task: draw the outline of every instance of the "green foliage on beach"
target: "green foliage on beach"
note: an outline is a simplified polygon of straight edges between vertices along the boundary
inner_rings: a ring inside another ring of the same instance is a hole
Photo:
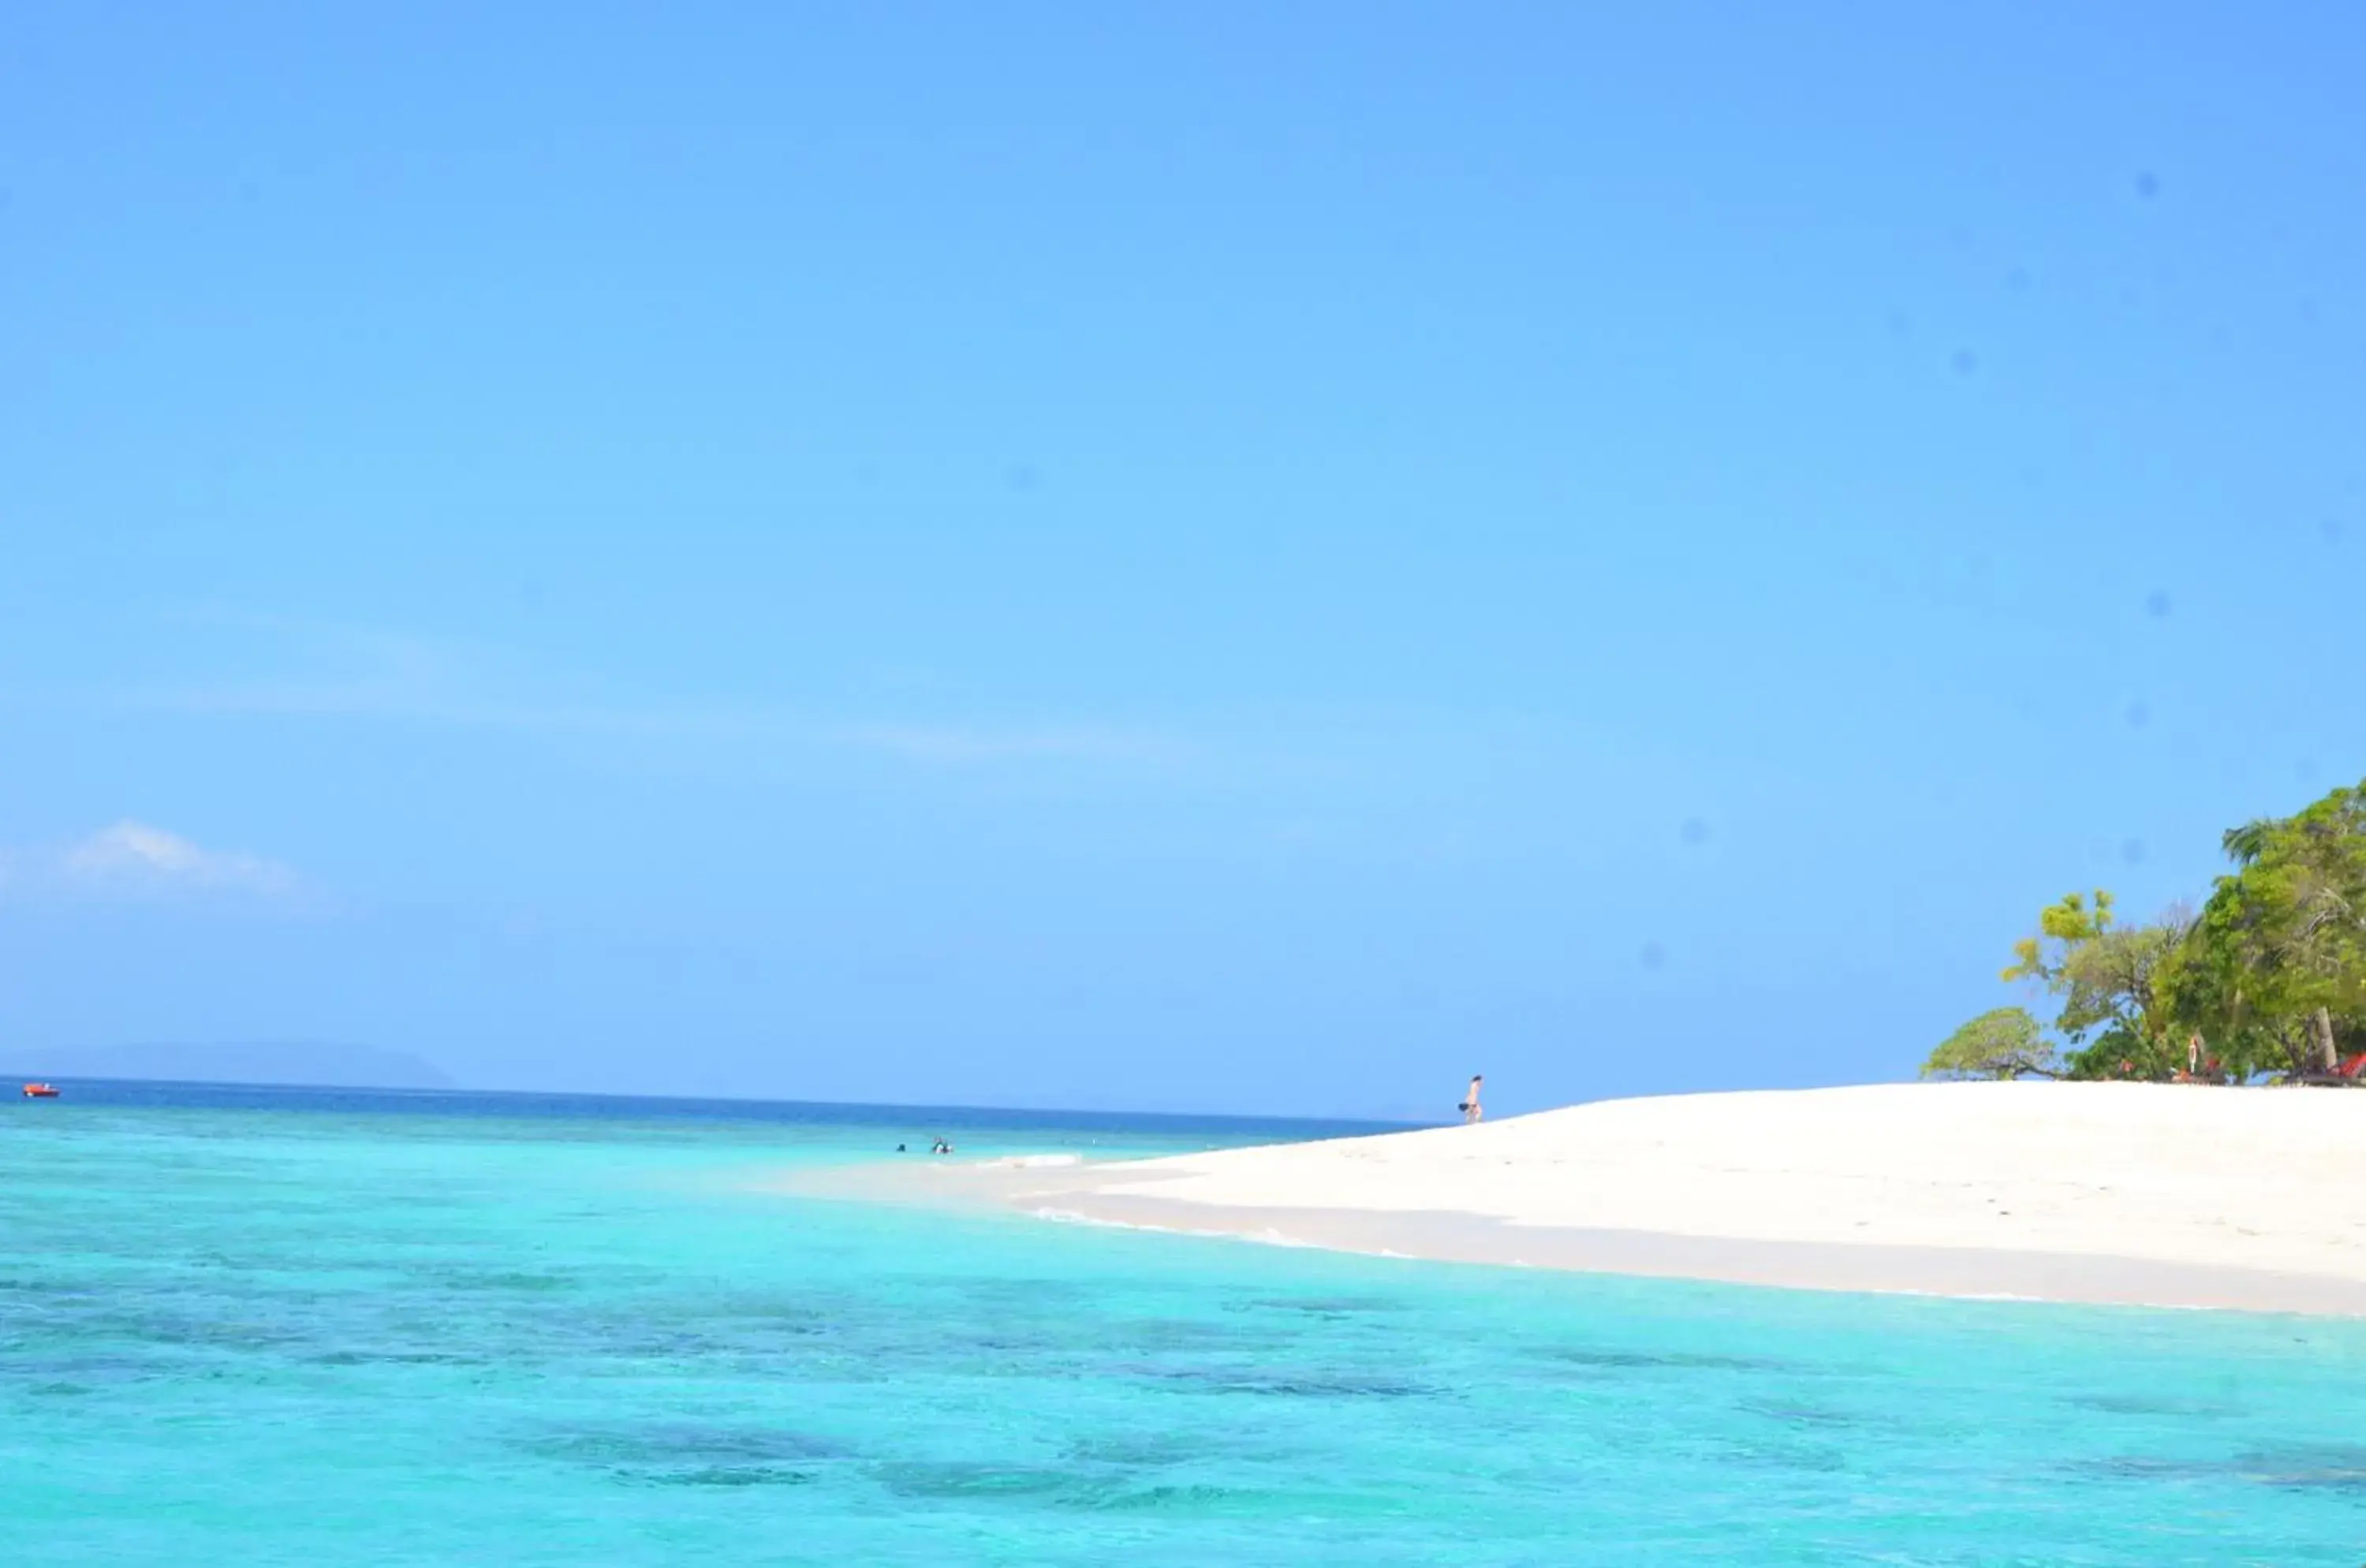
[[[2040,912],[2036,933],[2017,942],[2004,981],[2030,985],[2056,1002],[2056,1017],[2045,1026],[2022,1008],[1999,1009],[1971,1021],[1932,1052],[1924,1076],[2022,1077],[2244,1082],[2265,1075],[2287,1081],[2337,1080],[2343,1062],[2366,1050],[2366,784],[2338,789],[2291,818],[2257,819],[2226,831],[2221,843],[2235,869],[2218,878],[2198,915],[2178,910],[2149,925],[2122,926],[2109,893],[2070,894]]]
[[[2178,1021],[2217,1043],[2231,1071],[2303,1077],[2330,1075],[2344,1055],[2366,1043],[2366,785],[2336,790],[2291,818],[2248,825],[2227,834],[2226,845],[2238,868],[2219,879],[2166,979]]]
[[[2042,1025],[2024,1009],[2017,1006],[1993,1010],[1966,1022],[1933,1051],[1921,1070],[1922,1076],[1956,1078],[2010,1079],[2027,1076],[2061,1077],[2061,1067],[2056,1045],[2044,1038]]]

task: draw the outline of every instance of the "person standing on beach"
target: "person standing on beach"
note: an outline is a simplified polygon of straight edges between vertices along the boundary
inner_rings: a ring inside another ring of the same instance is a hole
[[[1483,1115],[1481,1101],[1481,1094],[1483,1076],[1474,1074],[1470,1081],[1465,1100],[1459,1108],[1462,1111],[1466,1124],[1479,1122]]]

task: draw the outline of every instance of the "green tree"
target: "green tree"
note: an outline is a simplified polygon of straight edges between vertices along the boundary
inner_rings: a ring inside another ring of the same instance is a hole
[[[2187,937],[2165,964],[2158,985],[2176,1028],[2206,1042],[2202,1051],[2238,1082],[2264,1073],[2305,1073],[2310,1067],[2311,1045],[2308,1010],[2300,1004],[2289,972],[2269,962],[2248,899],[2222,889],[2205,906]]]
[[[1993,1010],[1965,1023],[1932,1051],[1921,1070],[1923,1077],[2010,1079],[2028,1076],[2056,1077],[2062,1073],[2055,1046],[2045,1039],[2039,1022],[2026,1010],[2017,1006]]]
[[[2203,1034],[2232,1070],[2312,1076],[2331,1071],[2344,1048],[2366,1034],[2366,785],[2337,789],[2290,818],[2258,820],[2226,833],[2223,842],[2237,869],[2219,879],[2189,939],[2169,967],[2162,987],[2178,1023]]]
[[[2248,865],[2257,860],[2268,843],[2270,834],[2280,825],[2274,818],[2256,818],[2241,826],[2225,830],[2222,837],[2222,847],[2226,855],[2239,866]]]
[[[2156,1079],[2169,1077],[2188,1066],[2189,1054],[2174,1035],[2158,987],[2163,967],[2182,940],[2185,921],[2173,917],[2153,925],[2106,930],[2067,953],[2062,961],[2056,987],[2064,1001],[2055,1028],[2083,1046],[2067,1058],[2070,1077],[2082,1078],[2131,1077]]]
[[[2094,891],[2091,906],[2082,895],[2074,892],[2040,912],[2038,934],[2017,942],[2014,950],[2016,962],[2002,972],[2001,978],[2009,982],[2029,979],[2053,985],[2062,956],[2112,928],[2113,899],[2106,890]]]
[[[2081,1078],[2132,1077],[2165,1079],[2188,1066],[2189,1051],[2171,1041],[2171,1021],[2158,985],[2165,965],[2182,940],[2186,920],[2176,915],[2150,926],[2124,927],[2116,923],[2112,895],[2099,889],[2090,897],[2073,893],[2040,912],[2038,933],[2015,944],[2015,963],[2001,974],[2004,980],[2034,982],[2060,999],[2055,1030],[2078,1047],[2062,1059],[2067,1076]]]

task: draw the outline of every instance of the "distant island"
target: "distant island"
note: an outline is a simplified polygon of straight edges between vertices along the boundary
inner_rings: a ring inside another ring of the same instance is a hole
[[[158,1080],[337,1088],[447,1089],[458,1087],[445,1073],[414,1055],[366,1046],[309,1042],[242,1042],[231,1043],[129,1043],[99,1047],[7,1050],[5,1058],[17,1069],[51,1077]]]

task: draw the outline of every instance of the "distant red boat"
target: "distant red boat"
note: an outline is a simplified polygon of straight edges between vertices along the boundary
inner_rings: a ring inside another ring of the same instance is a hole
[[[22,1093],[25,1098],[58,1098],[59,1090],[52,1085],[42,1082],[30,1082],[23,1085]]]

